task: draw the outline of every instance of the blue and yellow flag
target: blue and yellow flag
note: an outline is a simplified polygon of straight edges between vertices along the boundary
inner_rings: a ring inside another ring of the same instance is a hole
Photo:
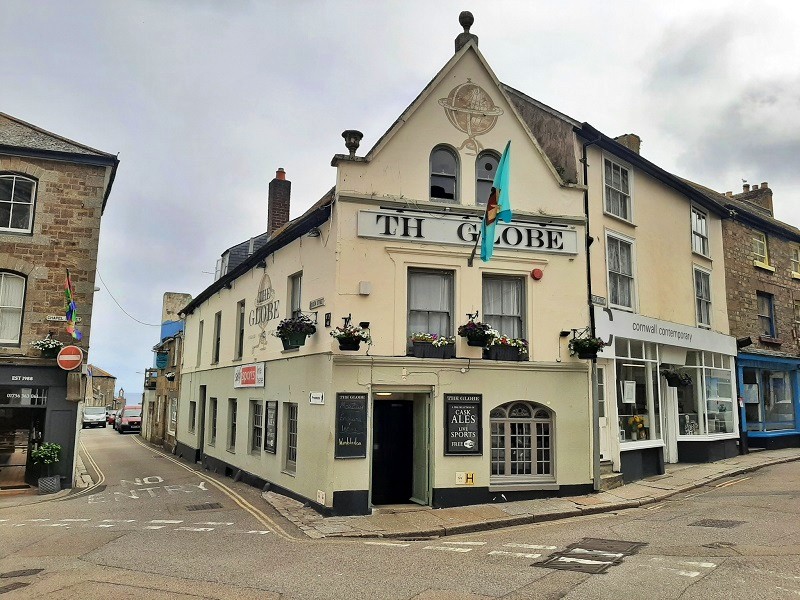
[[[65,313],[67,325],[66,330],[73,338],[79,341],[82,339],[82,334],[77,328],[77,306],[74,299],[75,291],[68,268],[66,272],[65,291]]]
[[[506,146],[498,165],[481,228],[481,259],[487,263],[492,257],[495,239],[495,227],[498,219],[507,223],[511,222],[512,214],[509,195],[510,145],[510,140]]]

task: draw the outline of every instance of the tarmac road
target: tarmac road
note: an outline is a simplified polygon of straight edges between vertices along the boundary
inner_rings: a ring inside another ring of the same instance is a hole
[[[736,598],[800,598],[800,463],[786,463],[722,481],[644,508],[445,538],[422,540],[308,539],[261,499],[259,490],[211,474],[147,447],[136,434],[119,435],[111,429],[83,430],[82,439],[97,486],[65,498],[13,507],[0,505],[0,597],[7,598],[231,598],[358,598],[403,599],[550,598],[587,599]],[[631,555],[593,551],[586,538],[646,543]],[[531,565],[551,557],[559,565],[611,563],[604,574],[590,574]],[[42,569],[38,573],[14,574],[25,569]]]

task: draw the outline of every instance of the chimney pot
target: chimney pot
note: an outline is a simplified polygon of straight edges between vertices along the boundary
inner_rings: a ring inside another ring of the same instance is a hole
[[[761,184],[761,188],[763,189],[768,188],[768,183],[766,182],[762,182]]]
[[[276,179],[281,180],[285,180],[285,172],[284,168],[278,168],[276,172]]]
[[[291,182],[285,178],[285,172],[283,168],[279,168],[276,172],[276,177],[269,183],[268,200],[268,212],[267,233],[270,237],[277,230],[284,226],[289,221],[290,205]]]
[[[743,192],[745,192],[745,193],[750,191],[750,185],[746,183],[744,184],[743,185]]]

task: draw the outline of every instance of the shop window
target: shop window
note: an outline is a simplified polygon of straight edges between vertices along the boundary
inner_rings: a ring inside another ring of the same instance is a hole
[[[435,148],[431,154],[430,161],[430,196],[431,200],[443,202],[458,202],[458,175],[459,167],[457,155],[449,148],[440,146]]]
[[[209,423],[209,445],[213,446],[216,444],[217,432],[218,401],[217,398],[210,398]]]
[[[215,314],[214,321],[214,340],[212,350],[212,363],[214,364],[219,363],[221,339],[221,326],[222,312],[220,311]]]
[[[707,223],[707,214],[696,208],[692,207],[691,212],[692,238],[692,248],[693,252],[705,256],[709,256],[708,228]]]
[[[607,244],[608,281],[609,289],[609,301],[612,306],[620,307],[634,309],[633,246],[632,242],[613,235],[607,235]]]
[[[453,273],[449,271],[419,270],[409,270],[408,277],[408,324],[407,337],[416,332],[425,332],[438,335],[449,336],[453,335],[452,315],[453,311]]]
[[[682,436],[728,433],[733,433],[735,429],[735,409],[730,356],[708,352],[688,351],[685,366],[678,370],[690,376],[692,384],[676,388],[678,403],[678,434]]]
[[[524,305],[523,292],[523,280],[519,278],[490,276],[484,276],[483,281],[483,320],[503,335],[513,338],[525,338],[523,323],[523,309]]]
[[[491,473],[490,482],[495,485],[509,483],[534,483],[540,481],[550,481],[554,480],[553,461],[553,421],[551,411],[533,403],[520,401],[508,403],[493,409],[490,414],[491,440]]]
[[[618,358],[616,362],[617,382],[617,401],[619,438],[621,442],[634,442],[660,439],[660,399],[658,395],[658,371],[656,362],[629,358]]]
[[[790,373],[785,371],[751,368],[744,368],[742,382],[747,428],[751,431],[765,431],[790,430],[795,428],[796,418]]]
[[[476,163],[476,204],[481,205],[487,204],[500,158],[494,151],[486,151],[479,154]]]
[[[35,180],[18,175],[8,174],[1,174],[0,179],[0,232],[31,233],[37,184]]]
[[[696,308],[696,318],[698,326],[707,327],[711,327],[711,302],[710,279],[710,273],[701,269],[695,268],[694,273],[695,300]]]
[[[2,386],[0,389],[0,406],[39,406],[44,407],[47,403],[47,396],[48,388],[24,388],[9,386]]]
[[[769,255],[766,235],[764,233],[755,231],[753,234],[752,242],[753,246],[754,264],[758,266],[769,266]]]
[[[262,444],[263,434],[263,403],[259,400],[250,400],[251,424],[251,441],[250,448],[251,452],[260,453]]]
[[[0,272],[0,344],[19,344],[20,340],[23,308],[26,284],[26,278],[10,272]]]
[[[290,307],[290,313],[292,317],[298,317],[301,313],[301,300],[302,278],[302,272],[292,275],[289,279],[289,283],[290,297],[289,301]]]
[[[757,305],[759,325],[759,334],[764,337],[775,338],[775,329],[774,312],[773,295],[761,292],[757,292]]]
[[[298,404],[294,403],[286,403],[287,410],[285,412],[287,416],[286,431],[286,446],[285,471],[292,474],[296,473],[296,467],[298,443]]]
[[[630,178],[628,169],[606,158],[604,161],[605,210],[607,213],[628,221],[632,221],[631,208]]]
[[[237,399],[233,398],[229,398],[228,403],[228,432],[227,449],[231,452],[235,452],[236,446],[237,420]]]
[[[243,355],[244,340],[245,334],[245,300],[241,300],[237,305],[236,314],[237,312],[237,327],[235,341],[236,339],[235,359],[242,359]]]

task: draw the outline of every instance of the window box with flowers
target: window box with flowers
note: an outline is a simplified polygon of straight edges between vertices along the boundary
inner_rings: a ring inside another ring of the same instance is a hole
[[[519,361],[527,360],[528,354],[528,344],[527,340],[519,338],[510,338],[504,335],[491,338],[484,356],[490,360]]]
[[[582,359],[595,359],[599,350],[601,350],[606,344],[602,339],[595,337],[574,337],[569,342],[570,355],[576,355]]]
[[[373,343],[368,329],[348,324],[340,327],[336,326],[329,334],[339,342],[339,350],[348,351],[355,351],[359,350],[362,341],[370,345]]]
[[[31,342],[31,346],[41,351],[42,358],[56,358],[56,357],[64,344],[51,336],[49,333],[44,339]]]
[[[316,332],[316,325],[306,316],[300,313],[299,315],[283,319],[278,325],[274,335],[282,340],[284,350],[294,349],[304,345],[306,341],[307,336],[312,335]]]
[[[492,338],[499,336],[499,332],[493,329],[487,324],[479,321],[474,321],[471,317],[468,322],[459,326],[457,332],[459,336],[467,339],[468,346],[479,347],[486,347]]]
[[[437,334],[431,334],[424,332],[416,332],[411,335],[412,347],[412,355],[418,358],[428,358],[449,359],[455,357],[455,337],[441,336]]]

